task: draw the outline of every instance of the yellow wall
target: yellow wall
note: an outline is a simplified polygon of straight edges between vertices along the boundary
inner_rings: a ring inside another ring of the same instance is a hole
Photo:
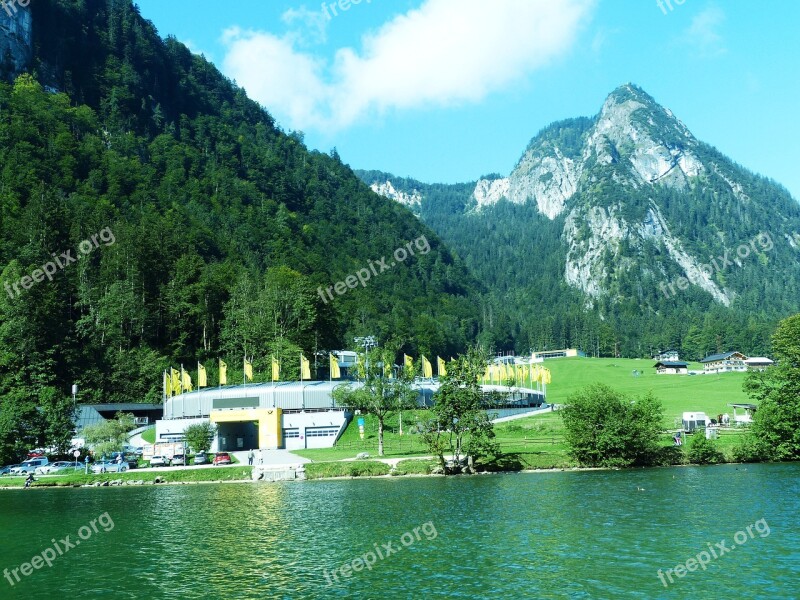
[[[211,423],[242,422],[257,422],[259,434],[259,448],[280,448],[283,444],[281,422],[281,408],[245,408],[229,410],[211,410],[210,419]]]

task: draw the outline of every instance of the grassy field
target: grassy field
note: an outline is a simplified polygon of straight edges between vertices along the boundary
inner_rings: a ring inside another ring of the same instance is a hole
[[[727,412],[732,415],[732,410],[727,404],[750,402],[742,387],[746,373],[730,373],[718,375],[656,375],[652,360],[636,359],[565,358],[547,361],[546,365],[552,372],[552,384],[548,386],[548,403],[564,404],[570,394],[592,383],[604,383],[617,390],[627,394],[642,395],[650,391],[662,401],[668,423],[664,426],[673,427],[675,418],[679,418],[684,411],[702,411],[714,419],[719,414]],[[703,368],[699,363],[690,363],[690,370]],[[641,374],[637,377],[632,376],[634,369]]]
[[[141,480],[147,483],[153,482],[157,476],[167,483],[248,480],[252,478],[252,467],[246,466],[236,467],[211,467],[204,469],[166,469],[155,472],[150,471],[142,472],[134,469],[121,473],[91,474],[87,475],[81,472],[64,475],[37,476],[33,487],[68,487],[99,482],[116,480],[131,481]],[[10,477],[5,475],[0,478],[0,487],[24,487],[25,477]]]
[[[604,383],[623,393],[638,396],[651,392],[662,401],[665,411],[664,429],[674,429],[683,411],[702,411],[713,417],[721,413],[733,413],[728,404],[750,401],[741,388],[746,376],[743,372],[720,375],[656,375],[651,360],[621,359],[566,358],[546,362],[553,376],[548,389],[548,403],[565,404],[571,394],[593,383]],[[495,425],[496,439],[504,456],[487,468],[495,470],[509,470],[543,468],[567,468],[577,466],[568,455],[563,436],[563,424],[558,411],[541,414]],[[372,459],[377,457],[377,420],[371,415],[362,415],[365,420],[365,437],[361,441],[356,418],[348,427],[334,448],[296,451],[298,455],[317,461],[339,461],[367,451]],[[425,415],[427,411],[408,411],[403,414],[404,435],[399,436],[399,420],[396,416],[387,422],[385,432],[385,457],[390,458],[410,458],[428,455],[427,449],[417,435],[411,433],[413,424]],[[728,456],[741,435],[739,431],[723,432],[716,446]],[[397,472],[404,472],[404,462],[416,472],[423,472],[428,461],[403,461],[398,466]],[[354,476],[352,470],[360,471],[360,467],[331,467],[331,472]],[[671,446],[671,436],[665,432],[663,443]],[[699,363],[692,363],[690,369],[703,369]],[[311,469],[327,470],[320,466]],[[639,372],[638,377],[633,375],[634,370]]]

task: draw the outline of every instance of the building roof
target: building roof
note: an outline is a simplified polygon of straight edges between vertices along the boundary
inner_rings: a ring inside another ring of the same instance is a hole
[[[759,364],[773,364],[773,361],[771,359],[764,357],[752,357],[745,360],[746,363]]]
[[[661,366],[672,368],[688,368],[688,362],[678,361],[658,361],[654,366],[654,368]]]
[[[739,355],[746,358],[745,355],[740,352],[736,351],[731,351],[726,353],[709,355],[700,361],[701,363],[712,362],[723,360],[727,360],[734,355]]]

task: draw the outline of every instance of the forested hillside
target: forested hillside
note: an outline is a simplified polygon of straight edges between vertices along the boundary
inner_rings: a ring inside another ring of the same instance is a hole
[[[484,285],[480,340],[494,349],[525,353],[533,349],[576,347],[596,356],[643,357],[666,348],[677,348],[686,359],[699,359],[708,354],[736,349],[752,355],[770,353],[769,337],[777,321],[800,310],[800,206],[783,187],[740,166],[708,144],[696,140],[681,122],[641,89],[629,84],[614,90],[596,117],[568,119],[543,128],[532,140],[508,178],[494,174],[466,184],[428,184],[378,171],[358,171],[360,177],[375,188],[390,182],[397,193],[418,192],[414,212],[443,238]]]
[[[0,277],[5,287],[0,295],[0,439],[14,439],[12,428],[32,436],[44,426],[34,406],[61,402],[74,382],[80,385],[80,402],[160,401],[162,369],[182,364],[194,375],[198,361],[205,362],[215,384],[217,358],[225,359],[234,375],[245,354],[253,359],[257,378],[264,378],[272,354],[283,360],[285,378],[297,375],[301,351],[313,360],[314,353],[353,345],[353,335],[376,335],[381,341],[396,340],[407,351],[446,355],[462,349],[477,334],[478,311],[470,295],[476,283],[433,232],[402,207],[371,192],[332,151],[330,155],[307,151],[300,133],[284,134],[269,115],[207,62],[173,39],[162,40],[128,0],[39,0],[33,4],[34,60],[30,73],[0,84]],[[330,301],[317,292],[422,237],[430,247]]]

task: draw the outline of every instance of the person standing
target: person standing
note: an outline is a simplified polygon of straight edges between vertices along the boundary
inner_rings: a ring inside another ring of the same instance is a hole
[[[251,467],[253,465],[254,455],[253,450],[251,449],[248,454],[248,463]]]

